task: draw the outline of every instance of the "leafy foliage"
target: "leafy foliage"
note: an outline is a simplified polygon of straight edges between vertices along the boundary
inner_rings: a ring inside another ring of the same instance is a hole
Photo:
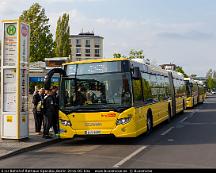
[[[207,85],[208,89],[213,90],[215,90],[216,88],[216,79],[213,78],[209,76],[207,80]]]
[[[54,44],[53,42],[52,35],[50,32],[50,26],[48,23],[49,20],[45,14],[45,9],[40,6],[39,3],[35,3],[27,10],[23,11],[22,15],[20,16],[20,20],[30,25],[30,31],[31,29],[30,38],[30,60],[31,62],[40,61],[44,61],[45,58],[48,58],[53,57],[53,48]]]
[[[69,14],[64,13],[62,17],[59,17],[58,21],[57,22],[56,34],[55,47],[55,52],[56,56],[64,57],[68,57],[69,56],[71,52],[69,39],[70,35],[69,18]]]
[[[113,56],[115,58],[128,58],[126,56],[121,54],[122,53],[114,53]]]
[[[127,58],[132,59],[138,58],[139,59],[144,59],[144,57],[143,50],[137,50],[131,49],[129,55],[130,56]]]
[[[144,59],[144,57],[143,50],[137,50],[131,49],[128,56],[123,55],[120,53],[114,53],[113,56],[115,58],[124,58],[133,59],[137,58]]]
[[[186,79],[187,77],[188,79],[188,76],[184,71],[182,67],[178,66],[176,67],[176,71],[182,73]]]

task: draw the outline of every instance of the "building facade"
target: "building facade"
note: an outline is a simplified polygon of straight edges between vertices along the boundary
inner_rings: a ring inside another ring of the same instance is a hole
[[[71,35],[70,37],[71,55],[72,61],[76,61],[92,59],[101,59],[103,56],[103,40],[104,38],[100,36],[95,36],[94,33],[86,32],[88,33],[81,33],[77,35]]]

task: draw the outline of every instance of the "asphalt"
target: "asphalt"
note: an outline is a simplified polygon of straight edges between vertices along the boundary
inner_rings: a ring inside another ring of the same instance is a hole
[[[186,110],[184,114],[180,114],[173,119],[170,123],[163,123],[155,128],[151,134],[149,135],[144,134],[134,139],[119,139],[107,137],[81,138],[77,138],[60,142],[52,145],[31,151],[6,159],[0,161],[0,168],[147,168],[216,168],[215,159],[216,161],[216,137],[215,133],[216,125],[216,96],[210,96],[205,102],[204,104],[199,105],[193,109]]]
[[[19,140],[3,139],[2,140],[0,135],[0,160],[8,158],[15,155],[23,153],[23,152],[32,151],[36,149],[54,144],[61,141],[61,140],[56,137],[54,137],[51,139],[46,139],[42,138],[42,135],[39,135],[35,133],[34,118],[33,119],[32,109],[32,105],[31,103],[32,97],[30,94],[29,99],[29,137],[25,139]]]

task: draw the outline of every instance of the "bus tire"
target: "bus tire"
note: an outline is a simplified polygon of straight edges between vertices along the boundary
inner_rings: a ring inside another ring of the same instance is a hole
[[[152,115],[151,111],[148,111],[147,116],[147,135],[148,135],[152,132],[153,128],[153,124]]]
[[[183,107],[185,111],[186,109],[185,99],[183,102]]]
[[[194,103],[194,99],[193,97],[192,108],[195,106]]]
[[[183,99],[183,103],[181,104],[183,104],[182,108],[183,108],[181,113],[184,113],[185,107],[185,101]]]
[[[169,104],[168,107],[168,121],[167,119],[168,123],[171,122],[172,117],[171,112],[171,108]]]

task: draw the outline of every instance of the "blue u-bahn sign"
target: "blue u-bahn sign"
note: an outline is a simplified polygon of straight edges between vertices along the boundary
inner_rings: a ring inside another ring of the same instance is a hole
[[[29,80],[31,82],[44,82],[44,77],[30,77]],[[51,82],[59,82],[60,80],[60,78],[58,77],[52,77],[51,80]]]

